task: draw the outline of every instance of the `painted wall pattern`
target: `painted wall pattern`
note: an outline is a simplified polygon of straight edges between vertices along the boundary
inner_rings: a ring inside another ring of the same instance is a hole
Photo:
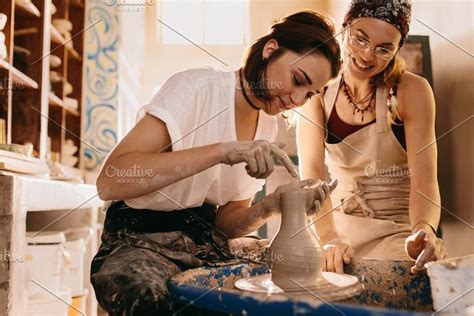
[[[100,167],[106,156],[117,142],[118,116],[118,62],[119,56],[118,52],[119,34],[119,15],[115,6],[110,4],[107,0],[89,0],[86,13],[85,50],[85,69],[83,103],[84,108],[82,113],[83,117],[82,135],[85,142],[91,146],[83,144],[82,158],[85,170],[95,170]]]

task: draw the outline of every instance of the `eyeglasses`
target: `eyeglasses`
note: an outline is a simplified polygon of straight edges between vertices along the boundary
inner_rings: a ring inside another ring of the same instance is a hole
[[[349,32],[349,43],[355,48],[362,51],[367,52],[367,50],[374,50],[374,53],[377,58],[384,60],[389,60],[394,56],[397,51],[397,49],[390,49],[378,46],[372,48],[372,46],[370,42],[364,38],[360,36],[351,34],[350,29]]]

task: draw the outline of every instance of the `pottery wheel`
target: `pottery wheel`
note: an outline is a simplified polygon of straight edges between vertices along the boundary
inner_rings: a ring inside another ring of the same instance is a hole
[[[357,278],[357,277],[345,274],[339,274],[331,272],[322,272],[322,279],[311,286],[304,286],[295,282],[295,286],[293,287],[283,289],[274,284],[271,279],[271,274],[266,274],[240,279],[235,282],[235,286],[239,289],[247,291],[271,294],[285,294],[294,295],[309,294],[326,301],[334,301],[348,298],[358,294],[362,288]]]

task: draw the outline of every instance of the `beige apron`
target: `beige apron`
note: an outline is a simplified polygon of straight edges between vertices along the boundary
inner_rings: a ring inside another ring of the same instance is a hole
[[[337,231],[342,240],[354,248],[356,257],[389,259],[396,260],[412,260],[404,251],[405,238],[409,236],[411,232],[408,213],[410,188],[410,175],[407,162],[407,154],[396,138],[387,120],[388,109],[387,104],[388,91],[385,87],[379,86],[376,93],[376,122],[364,127],[348,136],[336,144],[325,143],[326,164],[331,178],[338,180],[338,186],[331,196],[331,200],[334,208],[334,218]],[[324,100],[326,123],[334,106],[341,80],[337,81],[327,89]]]

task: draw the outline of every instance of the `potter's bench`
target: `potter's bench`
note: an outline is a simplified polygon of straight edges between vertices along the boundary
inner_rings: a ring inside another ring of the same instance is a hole
[[[318,298],[316,293],[306,292],[291,298],[278,294],[269,295],[260,293],[243,292],[234,287],[234,283],[240,278],[267,273],[267,267],[254,264],[243,264],[218,267],[206,267],[189,270],[179,274],[171,278],[168,285],[174,301],[180,306],[181,312],[185,313],[187,308],[192,313],[212,314],[261,315],[427,315],[433,311],[430,285],[428,276],[424,273],[414,276],[409,273],[412,262],[353,258],[351,264],[345,267],[345,272],[358,277],[363,286],[363,290],[359,295],[348,300],[330,303],[321,302]]]

